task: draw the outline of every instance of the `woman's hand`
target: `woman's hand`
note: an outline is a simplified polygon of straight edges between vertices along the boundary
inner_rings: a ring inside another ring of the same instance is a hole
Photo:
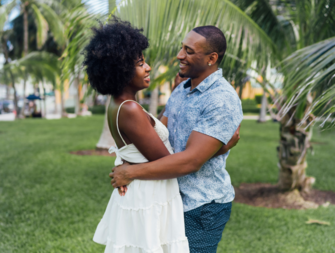
[[[127,174],[127,168],[130,166],[137,166],[135,165],[130,165],[129,163],[125,162],[123,164],[113,168],[111,174],[110,172],[109,176],[112,180],[111,181],[112,186],[115,188],[125,187],[125,186],[130,184],[133,180],[128,177]],[[121,190],[121,192],[126,192],[126,190],[124,191]]]
[[[117,187],[120,196],[125,196],[125,195],[127,191],[127,186],[125,185],[123,186],[122,186],[118,188]]]

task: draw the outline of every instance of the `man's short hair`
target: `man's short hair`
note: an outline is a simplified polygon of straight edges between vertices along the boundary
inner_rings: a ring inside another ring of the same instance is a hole
[[[218,58],[217,62],[219,66],[223,58],[226,51],[227,46],[226,39],[222,31],[218,28],[214,26],[200,26],[202,27],[197,27],[193,29],[193,31],[205,37],[208,44],[207,53],[215,52],[218,54]]]

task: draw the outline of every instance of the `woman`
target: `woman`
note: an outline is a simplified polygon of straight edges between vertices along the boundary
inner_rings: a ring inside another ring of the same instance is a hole
[[[117,156],[115,166],[122,164],[122,160],[132,163],[141,163],[156,160],[173,153],[172,149],[168,140],[169,133],[165,125],[146,111],[135,101],[136,93],[140,90],[149,87],[151,67],[145,61],[142,53],[148,46],[148,41],[140,29],[133,28],[129,23],[113,18],[112,23],[94,29],[94,35],[85,51],[85,65],[91,86],[102,94],[112,95],[113,99],[108,108],[108,118],[109,126],[117,147],[112,147],[111,151],[115,152]],[[177,181],[176,179],[149,181],[134,180],[127,188],[127,193],[114,190],[104,215],[96,230],[93,240],[98,243],[106,245],[105,252],[126,253],[142,253],[146,252],[173,253],[180,253],[189,252],[188,243],[185,233],[182,202]]]

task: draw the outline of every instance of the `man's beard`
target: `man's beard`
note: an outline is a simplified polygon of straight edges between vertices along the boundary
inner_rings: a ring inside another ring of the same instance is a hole
[[[187,77],[183,74],[179,72],[179,76],[183,78]]]

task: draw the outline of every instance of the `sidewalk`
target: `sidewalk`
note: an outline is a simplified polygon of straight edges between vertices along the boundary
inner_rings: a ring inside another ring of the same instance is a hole
[[[0,121],[14,121],[15,119],[15,114],[13,113],[7,113],[5,114],[0,114]]]
[[[257,120],[259,119],[259,115],[243,115],[243,120]],[[271,120],[271,116],[267,115],[266,117],[266,121]]]

